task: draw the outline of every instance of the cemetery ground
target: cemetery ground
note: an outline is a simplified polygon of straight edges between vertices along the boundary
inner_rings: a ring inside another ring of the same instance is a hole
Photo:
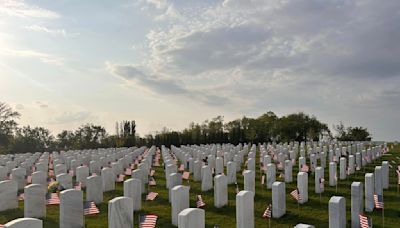
[[[285,215],[278,219],[271,219],[270,227],[292,227],[298,223],[312,224],[316,227],[328,227],[328,202],[332,196],[343,196],[346,200],[346,213],[347,227],[351,227],[351,183],[355,181],[364,182],[364,174],[369,172],[373,173],[375,166],[381,165],[382,161],[388,161],[392,167],[389,172],[390,180],[390,188],[384,191],[384,227],[399,227],[400,217],[400,195],[398,191],[397,178],[395,170],[400,163],[400,144],[386,154],[350,176],[345,180],[338,180],[337,193],[335,188],[328,185],[329,167],[325,167],[325,191],[320,195],[314,192],[314,174],[309,171],[308,184],[309,201],[301,206],[289,195],[297,186],[298,160],[293,167],[293,183],[286,183],[286,204],[287,210]],[[236,184],[228,185],[229,205],[218,209],[214,207],[214,189],[206,192],[201,192],[201,182],[194,182],[191,175],[189,181],[183,180],[183,185],[190,185],[190,207],[196,208],[196,195],[201,194],[205,203],[205,217],[206,227],[212,227],[217,224],[221,228],[236,227]],[[142,210],[134,213],[134,224],[138,227],[139,214],[154,214],[158,215],[157,227],[173,227],[171,219],[171,207],[168,201],[168,190],[165,185],[165,177],[163,166],[153,167],[156,171],[154,176],[157,183],[156,187],[151,185],[148,190],[159,193],[155,201],[142,201]],[[269,220],[262,218],[262,215],[268,204],[272,203],[272,190],[261,185],[261,179],[259,153],[257,148],[256,171],[256,191],[254,202],[255,227],[268,227]],[[108,221],[108,201],[118,196],[123,196],[123,182],[116,184],[116,190],[104,193],[104,202],[97,205],[100,211],[98,215],[85,216],[85,227],[94,228],[107,227]],[[47,216],[43,219],[44,227],[54,228],[59,227],[59,205],[49,205],[47,209]],[[24,202],[19,200],[19,208],[0,213],[0,224],[4,224],[14,219],[24,217]],[[376,209],[372,212],[365,214],[372,217],[373,227],[383,227],[382,211]],[[237,175],[239,190],[243,190],[243,181],[242,170]],[[284,182],[283,178],[278,178],[280,172],[277,169],[277,181]],[[141,198],[145,200],[145,194]]]

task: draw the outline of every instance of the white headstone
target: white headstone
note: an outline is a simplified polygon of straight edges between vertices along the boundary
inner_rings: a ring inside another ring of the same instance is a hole
[[[133,214],[134,216],[133,206],[133,202],[132,198],[128,197],[116,197],[108,202],[108,228],[132,228],[134,225],[134,221]]]
[[[345,199],[346,198],[337,196],[332,196],[329,202],[329,227],[332,228],[346,228],[346,206]]]
[[[86,180],[86,201],[92,201],[96,203],[96,204],[104,202],[103,201],[103,188],[102,177],[100,176],[88,176]]]
[[[19,218],[9,222],[4,225],[5,228],[43,228],[43,221],[35,218]]]
[[[286,194],[285,183],[281,182],[274,182],[272,186],[272,214],[273,218],[279,218],[283,216],[286,212]]]
[[[5,210],[18,208],[18,201],[17,197],[18,187],[18,183],[12,180],[6,180],[4,181],[0,181],[0,212]]]
[[[382,183],[383,189],[388,189],[389,187],[389,165],[388,161],[382,161]]]
[[[106,167],[101,170],[101,174],[103,187],[103,191],[105,192],[115,190],[115,179],[113,170],[110,168]]]
[[[125,181],[124,182],[124,196],[127,197],[132,198],[133,202],[133,209],[134,211],[138,211],[141,210],[142,190],[141,188],[142,184],[142,182],[140,179],[132,178]]]
[[[236,163],[232,162],[228,162],[227,165],[227,172],[228,184],[231,184],[236,183]]]
[[[214,204],[216,208],[220,208],[228,204],[228,194],[227,181],[227,177],[224,175],[216,175],[214,178],[215,185],[214,190]]]
[[[361,182],[353,182],[351,186],[351,227],[354,228],[359,228],[360,226],[359,217],[360,213],[363,213],[363,186]]]
[[[193,208],[187,208],[183,210],[178,214],[178,228],[205,228],[205,212],[203,209]]]
[[[211,190],[213,187],[213,183],[212,174],[211,170],[209,166],[203,166],[202,169],[202,178],[201,189],[203,192],[206,191]]]
[[[301,204],[308,202],[308,173],[304,172],[299,172],[297,176],[297,187],[300,193],[301,198],[299,201],[300,205]]]
[[[79,190],[71,189],[61,191],[60,196],[60,228],[71,228],[84,227],[83,206],[83,192]]]
[[[181,185],[173,187],[171,193],[171,210],[172,224],[176,226],[178,225],[178,214],[183,210],[187,208],[189,208],[189,187]]]
[[[26,186],[24,189],[24,217],[29,218],[29,217],[34,218],[41,218],[46,216],[46,195],[47,191],[46,190],[42,185],[38,184],[33,184]]]
[[[370,212],[372,212],[374,209],[374,192],[375,187],[374,182],[374,174],[372,173],[366,173],[365,176],[365,211]]]
[[[244,190],[248,191],[252,191],[255,195],[255,171],[251,170],[246,170],[243,172],[244,180]]]
[[[240,191],[236,196],[236,228],[254,228],[254,196],[253,192],[249,191]]]

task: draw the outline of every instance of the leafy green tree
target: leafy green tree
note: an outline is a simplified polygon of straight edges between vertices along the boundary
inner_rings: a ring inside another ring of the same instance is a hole
[[[14,138],[10,146],[10,150],[12,153],[35,152],[40,152],[52,149],[51,146],[54,145],[54,139],[49,130],[41,127],[37,127],[33,128],[29,126],[25,126],[17,130]]]
[[[107,133],[104,127],[103,127],[99,125],[89,124],[85,124],[80,127],[75,131],[74,136],[74,148],[77,149],[85,149],[98,148],[102,146],[102,144],[103,140],[107,137]]]
[[[3,102],[0,102],[0,153],[4,153],[7,151],[9,144],[13,137],[13,135],[17,127],[17,123],[16,121],[20,116],[20,114],[12,109],[10,106]]]

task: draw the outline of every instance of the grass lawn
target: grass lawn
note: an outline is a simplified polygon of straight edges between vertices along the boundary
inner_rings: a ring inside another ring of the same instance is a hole
[[[298,164],[294,165],[293,170],[293,182],[286,185],[286,204],[287,208],[286,215],[279,219],[271,219],[271,227],[292,227],[298,223],[303,223],[315,225],[317,227],[328,227],[328,202],[331,196],[344,196],[346,199],[347,227],[351,227],[351,195],[350,186],[353,181],[357,181],[364,182],[364,173],[373,172],[376,165],[380,165],[383,160],[387,160],[393,168],[390,171],[390,189],[384,190],[385,218],[384,223],[386,227],[400,227],[400,196],[398,192],[397,178],[395,170],[398,164],[400,165],[400,152],[400,146],[398,145],[386,155],[365,167],[365,170],[358,171],[344,180],[338,182],[337,193],[335,187],[329,187],[328,178],[328,167],[325,168],[325,191],[320,198],[319,194],[314,193],[314,175],[309,173],[309,201],[302,205],[298,206],[297,202],[288,194],[296,188],[296,180],[298,169]],[[206,192],[201,192],[201,183],[190,179],[190,206],[195,207],[196,195],[201,193],[206,204],[206,227],[213,227],[216,223],[221,228],[236,227],[235,192],[235,185],[229,185],[228,189],[229,193],[228,197],[229,201],[228,206],[218,209],[213,206],[213,190]],[[168,191],[165,186],[165,177],[162,166],[156,168],[155,178],[157,182],[157,186],[150,187],[150,191],[158,192],[159,194],[155,201],[147,201],[142,203],[142,211],[134,213],[135,227],[138,227],[138,218],[139,214],[150,213],[158,215],[157,227],[175,227],[171,225],[171,209],[168,199]],[[267,190],[266,187],[262,188],[260,181],[259,161],[257,152],[257,164],[255,206],[255,227],[268,227],[268,220],[262,218],[262,214],[266,208],[267,204],[271,203],[271,190]],[[104,195],[104,203],[97,205],[101,212],[99,215],[89,216],[85,216],[85,221],[86,227],[93,228],[107,227],[107,202],[115,197],[123,195],[123,183],[117,183],[115,191],[107,192]],[[47,216],[44,220],[44,227],[59,227],[59,206],[47,206]],[[23,217],[23,202],[20,200],[18,209],[0,212],[0,225],[17,218]],[[372,217],[374,228],[383,227],[382,211],[376,211],[366,214]],[[239,171],[237,178],[240,189],[243,189],[243,177]],[[184,180],[183,185],[189,185],[189,183]],[[392,164],[393,160],[397,164]]]

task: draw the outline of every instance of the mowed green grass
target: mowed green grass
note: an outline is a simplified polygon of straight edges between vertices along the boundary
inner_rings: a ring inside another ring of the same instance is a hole
[[[295,200],[290,197],[289,193],[296,188],[296,180],[298,169],[297,163],[294,167],[293,172],[293,182],[286,185],[286,204],[287,210],[286,215],[279,219],[271,219],[271,227],[292,227],[298,223],[303,223],[315,225],[317,227],[328,227],[328,202],[331,196],[344,196],[346,199],[346,211],[347,227],[351,227],[351,183],[354,181],[364,182],[364,173],[373,172],[376,165],[380,165],[383,160],[387,160],[393,167],[390,171],[390,188],[384,191],[384,198],[385,208],[384,212],[385,218],[384,223],[386,227],[400,227],[400,197],[398,193],[397,178],[395,169],[400,162],[396,157],[400,157],[400,146],[396,146],[389,154],[370,164],[363,169],[348,177],[348,180],[339,180],[338,188],[328,186],[328,169],[325,167],[325,192],[321,195],[314,193],[314,175],[309,173],[309,202],[299,206]],[[196,195],[201,193],[206,204],[206,227],[213,227],[216,223],[221,228],[236,227],[235,192],[235,185],[229,185],[228,190],[228,197],[229,201],[228,206],[218,209],[214,207],[213,190],[206,192],[201,192],[201,182],[193,182],[191,174],[190,182],[183,181],[183,185],[190,185],[190,206],[195,207]],[[134,214],[135,227],[138,227],[138,218],[139,214],[144,214],[151,213],[159,216],[157,227],[174,227],[171,223],[171,209],[168,199],[168,191],[165,186],[165,177],[162,166],[156,168],[155,178],[157,182],[157,186],[148,188],[152,191],[160,193],[155,201],[143,201],[142,206],[142,210]],[[271,201],[271,191],[261,186],[260,181],[259,161],[257,152],[257,165],[255,205],[254,211],[256,227],[268,227],[268,220],[261,218],[266,207]],[[123,183],[117,183],[115,191],[108,192],[104,194],[104,203],[98,205],[101,212],[99,215],[85,217],[85,221],[86,227],[93,228],[107,227],[107,213],[108,207],[107,202],[115,197],[123,195]],[[59,227],[59,206],[47,206],[47,216],[44,220],[44,227]],[[23,202],[20,202],[18,209],[8,211],[0,213],[0,224],[3,224],[16,218],[23,217]],[[374,227],[383,227],[382,211],[376,211],[366,214],[372,217]],[[243,177],[239,171],[237,178],[240,189],[243,189]],[[394,164],[390,161],[397,162]]]

